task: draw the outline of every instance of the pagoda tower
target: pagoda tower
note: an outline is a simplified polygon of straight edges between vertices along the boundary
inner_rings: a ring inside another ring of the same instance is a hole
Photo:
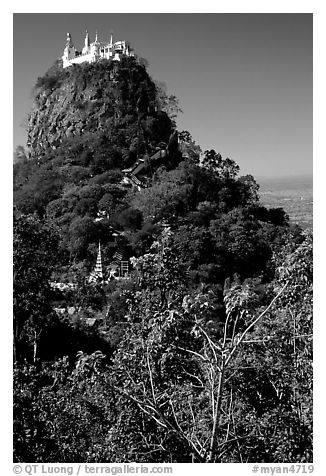
[[[101,252],[101,246],[99,241],[99,244],[97,258],[96,265],[94,269],[90,275],[89,279],[89,283],[93,282],[97,282],[98,280],[102,281],[104,276],[103,271],[102,261]]]
[[[73,44],[72,39],[70,33],[67,33],[66,43],[64,51],[62,58],[63,62],[63,67],[66,67],[70,65],[70,61],[76,58],[76,50]]]
[[[84,42],[84,46],[82,50],[82,54],[84,55],[89,54],[90,50],[90,42],[89,37],[88,30],[86,30],[85,40]]]

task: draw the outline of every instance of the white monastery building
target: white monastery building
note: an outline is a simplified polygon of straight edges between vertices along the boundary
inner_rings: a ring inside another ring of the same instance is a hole
[[[105,43],[98,41],[98,36],[96,32],[95,42],[90,43],[88,31],[86,31],[84,46],[81,52],[74,47],[70,33],[67,33],[67,37],[66,44],[62,58],[64,68],[68,67],[74,64],[80,64],[85,62],[92,63],[97,61],[102,58],[120,61],[122,56],[135,56],[128,42],[124,41],[118,41],[113,43],[113,36],[111,33],[109,43]]]

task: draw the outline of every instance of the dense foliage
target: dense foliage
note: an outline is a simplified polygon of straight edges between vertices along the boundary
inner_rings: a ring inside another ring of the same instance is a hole
[[[106,61],[63,69],[57,63],[43,78],[39,78],[34,91],[35,101],[29,124],[29,152],[17,148],[14,163],[14,317],[14,460],[20,462],[253,462],[303,462],[312,461],[312,235],[292,226],[283,209],[267,209],[259,203],[259,186],[251,175],[239,176],[239,165],[211,149],[203,153],[187,131],[176,132],[173,114],[179,110],[177,101],[151,80],[144,65],[135,59],[126,59],[119,64]],[[95,262],[99,240],[105,267],[119,255],[129,262],[131,271],[125,278],[90,283],[88,279]],[[125,169],[140,161],[146,163],[142,188],[124,184]]]

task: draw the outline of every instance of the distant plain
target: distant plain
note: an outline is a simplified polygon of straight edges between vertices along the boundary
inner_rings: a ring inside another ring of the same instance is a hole
[[[292,223],[296,223],[303,228],[311,228],[313,224],[313,179],[312,175],[306,175],[304,176],[293,176],[272,178],[262,177],[255,178],[260,187],[259,192],[262,204],[270,208],[283,208],[289,216]]]

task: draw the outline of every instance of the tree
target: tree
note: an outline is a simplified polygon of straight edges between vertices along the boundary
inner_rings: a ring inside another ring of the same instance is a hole
[[[105,358],[101,352],[96,352],[90,356],[84,356],[83,352],[78,352],[76,367],[70,365],[67,358],[59,359],[53,363],[44,365],[42,371],[36,367],[25,364],[14,370],[14,462],[20,462],[33,461],[37,463],[42,462],[54,462],[59,460],[65,462],[95,462],[110,461],[110,449],[106,443],[110,436],[110,429],[118,418],[114,403],[114,397],[105,383],[103,372]]]
[[[241,421],[251,435],[246,444],[241,445],[242,458],[270,462],[276,461],[287,462],[308,462],[312,460],[312,242],[311,235],[308,233],[304,242],[288,254],[280,253],[274,258],[278,264],[277,273],[271,287],[272,292],[278,292],[285,286],[284,290],[278,301],[278,305],[269,311],[245,341],[242,351],[235,363],[238,367],[233,386],[233,395],[237,401],[236,418]]]
[[[173,235],[173,246],[175,247],[178,258],[188,271],[189,273],[189,277],[197,283],[200,282],[216,282],[219,275],[215,257],[215,250],[214,241],[210,232],[204,226],[195,226],[190,223],[186,225],[180,225]]]
[[[95,218],[97,213],[97,201],[93,198],[81,198],[78,202],[74,210],[74,213],[81,216],[89,216]]]
[[[142,214],[139,210],[132,208],[127,208],[123,210],[117,215],[116,222],[117,224],[121,226],[126,230],[130,230],[134,232],[140,229],[142,224]]]
[[[45,327],[47,318],[52,311],[50,303],[50,287],[49,280],[57,258],[58,236],[54,229],[34,216],[14,216],[14,252],[13,256],[14,268],[14,342],[15,358],[30,357],[29,348],[32,344],[33,361],[37,356],[37,348],[40,335]]]
[[[15,191],[14,198],[15,204],[20,211],[26,214],[30,214],[37,212],[40,217],[43,217],[48,203],[55,199],[59,198],[63,185],[63,180],[59,171],[48,164],[36,168],[33,174],[29,177],[28,181]]]
[[[227,318],[223,328],[203,319],[207,312],[209,303],[203,295],[184,296],[182,300],[174,285],[173,299],[169,298],[164,309],[150,295],[141,293],[134,301],[129,312],[130,326],[116,355],[114,368],[117,380],[114,386],[124,399],[133,403],[147,420],[155,424],[157,430],[151,433],[151,443],[147,448],[161,453],[161,461],[171,460],[177,462],[221,462],[228,446],[237,438],[226,424],[225,407],[226,400],[229,396],[226,383],[232,376],[234,369],[229,369],[245,337],[264,316],[284,290],[284,287],[266,309],[253,319],[242,329],[237,328],[238,317],[233,316],[230,306],[227,310]],[[140,440],[146,436],[142,433],[139,437]],[[179,450],[173,451],[173,447]]]
[[[240,208],[235,209],[215,220],[212,220],[210,224],[210,231],[215,242],[216,251],[220,257],[221,263],[224,269],[224,279],[236,273],[240,274],[242,278],[248,277],[262,272],[272,255],[271,246],[262,226],[249,210]]]
[[[222,158],[221,154],[214,152],[216,151],[212,149],[204,151],[204,157],[202,161],[203,166],[207,168],[211,171],[215,173],[220,177],[224,179],[235,178],[238,174],[240,169],[238,165],[233,160],[228,158],[224,159]]]
[[[84,258],[87,256],[87,252],[89,243],[96,241],[97,236],[96,229],[96,225],[93,220],[88,215],[83,217],[77,217],[72,220],[69,229],[69,237],[68,248],[72,258],[74,259],[79,258]]]
[[[248,205],[255,204],[259,201],[259,194],[258,196],[259,186],[253,176],[248,174],[249,175],[241,176],[238,179],[238,183],[242,186],[239,192],[242,196],[241,201],[241,203]]]
[[[194,162],[198,164],[200,159],[201,151],[202,153],[200,146],[196,144],[191,135],[188,131],[180,131],[179,134],[180,149],[182,153],[182,156],[194,161]]]
[[[29,380],[29,390],[24,383],[26,368],[20,375],[16,388],[19,405],[16,415],[17,453],[20,460],[27,454],[40,461],[52,461],[60,455],[64,462],[81,459],[85,461],[206,462],[247,462],[251,461],[274,462],[307,462],[311,460],[311,344],[312,242],[310,235],[288,254],[275,255],[274,260],[278,270],[274,281],[267,286],[263,304],[256,292],[257,288],[252,280],[243,283],[239,278],[225,283],[224,290],[225,313],[221,312],[212,289],[206,286],[190,289],[187,273],[175,249],[171,230],[165,230],[146,255],[132,261],[135,268],[132,288],[117,289],[122,302],[125,333],[116,343],[117,349],[111,365],[100,352],[78,352],[75,368],[68,368],[64,361],[56,363],[59,367]],[[31,439],[31,426],[35,429]]]
[[[225,288],[226,319],[223,326],[212,326],[212,322],[204,319],[209,307],[209,301],[200,293],[182,297],[182,289],[176,290],[163,309],[149,292],[140,293],[133,301],[128,314],[131,324],[116,356],[115,368],[117,391],[138,408],[138,418],[142,415],[156,427],[148,436],[149,427],[145,426],[135,442],[137,449],[147,441],[147,454],[160,455],[160,461],[226,462],[230,461],[303,462],[311,460],[311,421],[308,416],[311,406],[311,377],[300,390],[304,370],[310,374],[311,355],[309,350],[311,337],[307,325],[311,317],[311,308],[308,300],[302,321],[301,312],[295,317],[298,322],[306,322],[306,336],[296,323],[297,334],[293,334],[293,305],[288,298],[296,289],[304,303],[311,292],[309,281],[311,277],[311,248],[309,240],[298,248],[292,257],[288,257],[270,292],[270,302],[262,308],[257,307],[259,301],[250,287],[238,285]],[[305,364],[297,370],[293,380],[293,369],[301,360]],[[294,365],[292,351],[295,344],[297,348]],[[298,355],[298,346],[303,352],[301,359]]]
[[[177,217],[185,215],[192,206],[191,201],[193,187],[191,173],[188,173],[187,166],[183,167],[183,162],[176,169],[169,171],[159,171],[155,180],[151,187],[134,194],[131,199],[132,206],[142,212],[143,216],[146,221],[173,220]]]
[[[162,110],[167,113],[167,114],[173,122],[175,126],[175,120],[178,114],[182,112],[179,106],[179,102],[175,95],[168,95],[167,90],[167,85],[163,82],[155,82],[156,87],[157,95],[159,105]]]
[[[13,158],[13,163],[15,164],[23,162],[26,162],[27,158],[27,156],[24,147],[20,145],[18,145],[15,150]]]

